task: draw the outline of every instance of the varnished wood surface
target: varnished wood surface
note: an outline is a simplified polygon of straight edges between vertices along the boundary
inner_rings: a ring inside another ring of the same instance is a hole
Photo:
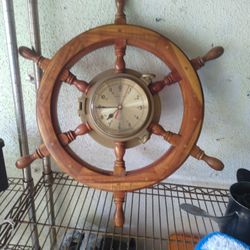
[[[217,47],[215,47],[208,51],[205,55],[201,57],[197,57],[193,59],[191,59],[191,63],[195,70],[197,70],[204,66],[206,62],[216,59],[222,55],[224,51],[223,47],[219,46]],[[161,91],[165,86],[170,85],[176,83],[181,80],[181,78],[177,71],[173,71],[168,74],[168,75],[163,78],[165,79],[155,82],[151,83],[149,86],[150,89],[152,94],[155,94]]]
[[[116,57],[115,66],[115,70],[117,73],[121,73],[125,72],[126,66],[126,64],[124,58],[126,51],[126,40],[122,39],[117,39],[115,42],[115,53]]]
[[[37,104],[38,123],[41,134],[47,148],[59,166],[63,171],[79,181],[93,187],[110,191],[129,191],[145,187],[156,183],[165,178],[177,170],[189,155],[198,138],[201,128],[203,117],[203,95],[199,80],[190,62],[182,52],[172,43],[168,39],[157,33],[148,29],[131,25],[108,25],[96,28],[81,34],[62,47],[50,61],[44,74],[38,95]],[[184,113],[181,128],[179,132],[181,138],[176,146],[170,148],[161,158],[149,165],[141,169],[127,172],[126,175],[118,176],[100,170],[84,162],[71,157],[59,142],[53,123],[55,121],[51,106],[53,102],[52,95],[56,87],[56,80],[63,69],[69,69],[75,62],[88,53],[98,48],[110,45],[115,45],[116,39],[124,39],[128,45],[142,48],[152,53],[164,61],[169,68],[173,71],[177,71],[181,78],[179,82],[183,98],[184,105]]]
[[[26,47],[23,46],[19,48],[19,53],[25,58],[33,61],[41,68],[43,72],[45,71],[50,61],[50,59],[49,59],[37,54],[36,52]],[[60,76],[60,80],[65,82],[71,85],[73,85],[80,91],[84,93],[88,92],[89,86],[87,82],[82,80],[78,80],[75,75],[73,75],[69,70],[65,69],[64,69],[61,74]]]
[[[126,151],[125,144],[124,142],[115,142],[115,157],[116,157],[113,174],[115,176],[125,176],[126,174],[126,169],[125,165],[124,156]],[[123,206],[125,194],[124,192],[114,192],[114,199],[116,210],[115,208],[114,221],[115,226],[120,227],[122,227],[124,223],[124,217],[125,219],[124,213]]]
[[[125,24],[126,22],[126,16],[124,12],[124,9],[126,0],[115,0],[117,11],[115,17],[115,24]]]
[[[33,161],[37,159],[41,159],[45,157],[50,155],[50,154],[47,148],[44,144],[41,144],[36,150],[35,152],[29,155],[24,156],[17,160],[16,165],[17,168],[22,169],[30,165]],[[92,130],[88,124],[81,124],[73,131],[71,130],[67,132],[59,134],[58,136],[59,140],[63,146],[65,146],[72,142],[72,141],[76,139],[77,136],[83,135],[87,133]]]
[[[197,159],[198,160],[202,160],[206,162],[209,166],[215,170],[220,171],[224,168],[224,164],[218,159],[217,158],[206,155],[205,152],[196,145],[194,145],[190,153],[190,155]],[[161,136],[168,142],[172,145],[175,146],[179,143],[181,139],[181,135],[173,133],[174,132],[166,131],[163,128],[163,127],[158,124],[151,124],[149,128],[149,129],[152,133],[156,135]]]

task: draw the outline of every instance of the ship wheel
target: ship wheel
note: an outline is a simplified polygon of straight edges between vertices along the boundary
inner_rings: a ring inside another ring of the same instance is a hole
[[[23,168],[31,163],[35,159],[50,155],[54,158],[61,170],[80,182],[95,188],[113,192],[116,206],[115,219],[115,225],[121,227],[124,223],[123,203],[125,192],[143,188],[150,186],[166,178],[180,167],[189,155],[205,161],[215,170],[221,170],[224,166],[220,160],[208,156],[196,145],[201,129],[203,120],[204,104],[202,89],[196,71],[208,61],[218,57],[223,53],[223,48],[219,47],[214,48],[204,56],[189,60],[179,48],[166,37],[150,29],[126,24],[126,19],[123,10],[125,1],[116,1],[117,9],[115,24],[98,27],[82,33],[63,46],[52,59],[44,58],[24,46],[19,49],[21,55],[36,62],[44,72],[37,98],[37,117],[39,129],[44,143],[32,154],[19,159],[15,165],[19,168]],[[71,152],[67,145],[77,137],[89,133],[95,141],[114,150],[115,158],[113,171],[107,171],[89,164],[82,160]],[[59,132],[56,107],[60,85],[66,83],[75,86],[83,95],[80,101],[80,115],[83,121],[76,129],[63,133]],[[160,112],[160,102],[158,94],[165,86],[179,82],[182,95],[184,108],[181,126],[178,134],[166,130],[159,124]],[[80,59],[89,53],[99,48],[112,45],[115,49],[115,61],[113,69],[100,73],[89,82],[77,79],[70,71],[71,67]],[[124,156],[127,148],[136,146],[149,140],[152,134],[159,136],[172,145],[159,159],[149,165],[133,171],[126,171]],[[162,81],[153,82],[153,75],[142,73],[126,68],[124,57],[127,46],[138,47],[151,53],[163,61],[171,71]]]

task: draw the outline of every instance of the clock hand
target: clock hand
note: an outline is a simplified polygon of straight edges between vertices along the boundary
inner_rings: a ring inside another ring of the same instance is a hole
[[[109,114],[107,118],[107,120],[108,120],[114,117],[115,115],[116,117],[116,112],[120,111],[117,109],[116,108],[115,112]]]
[[[121,106],[123,104],[126,97],[128,93],[128,91],[130,87],[131,86],[128,86],[125,93],[121,99],[120,104]]]
[[[94,108],[100,109],[111,108],[117,108],[117,106],[103,106],[99,105]]]
[[[110,113],[108,117],[107,116],[107,120],[111,119],[112,117],[113,119],[114,113]]]

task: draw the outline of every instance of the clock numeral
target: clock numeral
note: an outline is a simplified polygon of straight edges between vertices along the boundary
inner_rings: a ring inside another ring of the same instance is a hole
[[[119,85],[118,88],[121,93],[122,90],[122,85]]]
[[[101,95],[102,100],[103,99],[106,99],[106,96],[105,95]]]
[[[139,120],[139,116],[135,115],[134,117],[138,120]]]
[[[132,126],[130,122],[128,122],[128,125],[131,129]]]
[[[144,109],[143,108],[143,106],[138,106],[137,108],[140,110]]]
[[[132,88],[130,87],[129,86],[127,94],[128,93],[129,94],[131,92]]]
[[[139,100],[140,98],[140,96],[138,95],[136,95],[135,100]]]

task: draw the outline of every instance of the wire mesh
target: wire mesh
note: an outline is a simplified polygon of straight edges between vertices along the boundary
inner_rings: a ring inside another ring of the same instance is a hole
[[[204,235],[212,231],[218,230],[217,224],[209,219],[205,219],[201,217],[194,217],[179,209],[180,203],[188,203],[196,205],[207,211],[213,215],[221,215],[224,213],[228,199],[228,191],[221,189],[161,183],[149,188],[127,193],[124,205],[125,219],[125,224],[123,228],[115,228],[113,222],[113,216],[115,209],[112,193],[90,188],[79,183],[70,177],[60,173],[54,173],[54,181],[52,186],[55,221],[54,225],[50,224],[46,195],[48,188],[42,177],[35,187],[35,201],[38,233],[41,249],[148,249],[152,250],[167,249],[193,249],[197,241]],[[27,212],[23,216],[19,216],[14,233],[9,240],[5,249],[32,249],[31,236]],[[54,238],[51,238],[51,231],[54,230]],[[16,190],[13,189],[13,196]]]

